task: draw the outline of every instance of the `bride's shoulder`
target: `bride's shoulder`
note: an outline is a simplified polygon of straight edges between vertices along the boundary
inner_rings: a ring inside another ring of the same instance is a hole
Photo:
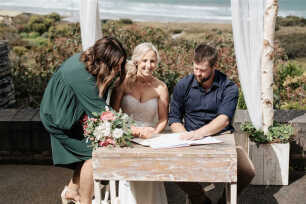
[[[156,81],[156,86],[154,86],[158,88],[156,89],[158,93],[160,96],[163,95],[167,96],[168,94],[168,88],[166,84],[162,81],[156,78],[155,77]]]
[[[167,88],[167,85],[162,81],[155,77],[154,78],[155,87],[165,89],[163,88]]]

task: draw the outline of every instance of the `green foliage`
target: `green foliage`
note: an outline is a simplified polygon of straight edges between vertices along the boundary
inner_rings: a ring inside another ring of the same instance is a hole
[[[276,40],[277,38],[280,42],[282,47],[284,48],[287,55],[289,59],[292,59],[300,57],[305,57],[306,55],[306,33],[293,33],[291,34],[286,34],[276,35]]]
[[[37,16],[23,15],[16,18],[14,26],[9,26],[4,24],[0,24],[0,38],[8,40],[12,50],[10,58],[13,63],[13,74],[15,86],[19,93],[17,100],[33,107],[38,107],[44,90],[48,81],[52,74],[61,64],[66,59],[77,52],[81,52],[80,24],[76,23],[59,22],[60,18],[56,15]],[[132,56],[132,52],[136,45],[145,42],[151,42],[158,48],[161,59],[159,67],[154,74],[155,76],[166,83],[171,94],[175,85],[178,80],[187,74],[192,72],[192,61],[194,48],[200,43],[207,43],[218,48],[218,57],[217,68],[226,74],[229,78],[233,80],[239,85],[239,81],[231,31],[221,31],[220,29],[208,30],[202,33],[200,37],[189,39],[184,37],[176,39],[171,38],[173,32],[183,31],[179,28],[170,30],[141,25],[136,23],[128,24],[119,21],[111,20],[104,20],[102,28],[103,36],[114,36],[120,40],[126,49],[128,56]],[[295,101],[303,101],[303,88],[304,78],[298,78],[294,68],[286,70],[281,70],[281,77],[277,76],[280,68],[279,64],[283,63],[282,59],[286,59],[284,52],[279,48],[279,44],[275,43],[275,55],[276,61],[274,78],[276,79],[274,100],[278,102],[278,107],[289,108],[294,106],[289,99],[299,98]],[[45,31],[34,31],[31,27],[37,24],[42,24],[46,27]],[[240,93],[238,108],[246,108],[241,92]]]
[[[19,56],[23,55],[28,51],[25,47],[21,46],[17,46],[13,47],[13,52],[16,53],[17,56]]]
[[[41,35],[37,32],[30,32],[28,35],[29,38],[36,38],[40,36]]]
[[[49,42],[47,38],[39,37],[35,37],[37,38],[29,38],[24,40],[28,41],[31,46],[39,47],[48,45],[48,41]]]
[[[161,66],[159,68],[155,70],[154,75],[155,76],[160,80],[164,82],[167,86],[168,87],[169,95],[171,95],[176,84],[179,80],[181,75],[180,73],[174,70],[171,70]]]
[[[55,22],[57,22],[61,20],[61,16],[58,14],[54,12],[46,16],[47,18],[51,19]]]
[[[295,101],[299,101],[302,104],[301,102],[306,100],[305,98],[306,90],[306,71],[301,67],[296,64],[289,61],[290,62],[280,65],[274,76],[274,84],[275,82],[274,91],[274,108],[279,109],[292,109],[295,107],[299,109],[305,110],[305,106],[297,104]]]
[[[285,143],[289,142],[294,133],[293,127],[291,125],[287,124],[274,123],[273,126],[269,127],[269,130],[266,136],[262,130],[258,130],[249,122],[245,123],[241,125],[241,130],[247,133],[248,134],[250,139],[255,142],[260,144],[271,143]]]
[[[29,36],[29,34],[25,32],[22,32],[18,35],[20,35],[20,37],[24,38],[28,38]]]
[[[131,19],[125,18],[121,18],[120,20],[119,18],[119,23],[124,24],[133,24],[133,21]]]
[[[277,73],[279,77],[280,83],[282,86],[287,77],[292,77],[299,76],[303,74],[303,71],[301,67],[300,68],[297,64],[289,62],[280,66],[280,68]]]
[[[247,109],[247,108],[244,97],[243,93],[241,89],[239,89],[239,95],[237,107],[239,109]]]
[[[183,32],[183,30],[181,29],[176,29],[172,30],[172,33],[175,34],[179,34]]]
[[[276,25],[279,26],[286,26],[284,27],[293,26],[306,26],[306,19],[302,17],[295,16],[291,16],[283,17],[278,16],[276,21]]]
[[[287,110],[306,110],[306,101],[305,99],[301,101],[287,101],[282,104],[280,108],[280,109]]]
[[[34,15],[29,18],[29,21],[23,29],[19,29],[22,30],[24,32],[36,32],[40,34],[40,35],[46,32],[48,32],[49,28],[54,25],[61,19],[59,15],[55,13],[50,14],[45,16],[39,15]]]

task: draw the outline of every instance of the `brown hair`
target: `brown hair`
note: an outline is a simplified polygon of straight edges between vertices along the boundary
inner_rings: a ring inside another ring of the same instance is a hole
[[[115,78],[118,73],[120,74],[119,84],[123,82],[125,75],[125,68],[126,60],[127,56],[125,50],[119,40],[113,37],[103,37],[97,41],[93,46],[89,48],[81,54],[80,60],[85,63],[87,71],[98,79],[96,83],[99,90],[99,97],[103,97],[106,86]],[[119,71],[113,68],[119,65],[122,61],[121,66]]]
[[[194,52],[194,61],[196,64],[200,64],[201,62],[208,61],[209,64],[212,68],[214,66],[217,60],[217,50],[214,48],[208,45],[204,44],[201,44],[197,46]]]

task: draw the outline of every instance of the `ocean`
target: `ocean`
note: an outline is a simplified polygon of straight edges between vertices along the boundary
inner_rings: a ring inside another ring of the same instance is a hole
[[[231,15],[230,0],[99,0],[100,16],[103,19],[112,19],[129,18],[136,21],[151,21],[172,22],[176,21],[185,22],[208,22],[212,21],[217,22],[231,22]],[[78,21],[79,17],[79,10],[80,0],[0,0],[0,10],[15,10],[19,11],[46,14],[52,12],[56,12],[62,15],[69,17],[68,20],[74,21]],[[279,16],[285,16],[292,15],[304,17],[306,18],[306,0],[279,0]]]

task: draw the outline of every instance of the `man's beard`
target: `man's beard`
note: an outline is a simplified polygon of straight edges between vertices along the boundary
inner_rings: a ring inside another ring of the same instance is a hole
[[[202,84],[209,80],[209,78],[210,80],[213,74],[213,72],[212,70],[209,76],[204,78],[200,80],[201,79],[197,79],[200,84]]]

